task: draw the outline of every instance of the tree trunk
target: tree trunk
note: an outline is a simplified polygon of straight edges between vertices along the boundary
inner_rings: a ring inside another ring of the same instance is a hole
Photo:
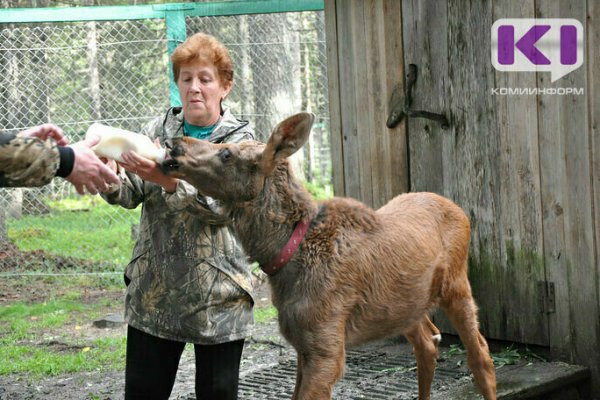
[[[298,17],[294,15],[286,15],[268,14],[252,18],[249,30],[249,36],[254,56],[251,60],[253,94],[256,114],[255,127],[258,139],[263,141],[267,139],[275,125],[285,118],[300,111],[301,104],[299,100],[301,95],[300,74],[300,54],[298,34]],[[303,177],[303,151],[299,151],[290,158],[293,169],[299,177]]]
[[[100,87],[100,77],[98,65],[98,59],[97,54],[98,50],[97,41],[97,25],[95,21],[87,22],[88,31],[87,32],[87,59],[89,67],[89,87],[92,106],[92,118],[97,121],[102,120],[101,88]]]
[[[240,72],[240,76],[235,78],[235,85],[240,89],[238,89],[242,118],[247,119],[254,114],[254,103],[251,91],[253,90],[250,82],[252,82],[251,60],[250,55],[248,50],[248,46],[240,46],[239,61],[237,67]],[[248,16],[238,16],[238,43],[248,43],[249,39]],[[258,127],[254,126],[255,130]]]
[[[300,15],[301,25],[300,45],[302,49],[301,55],[302,59],[302,66],[301,71],[302,79],[301,83],[302,91],[302,100],[301,111],[313,112],[312,111],[311,74],[310,60],[311,52],[310,38],[308,34],[310,27],[309,15]],[[314,163],[314,145],[315,137],[312,133],[304,147],[305,163],[304,175],[307,182],[314,182]]]

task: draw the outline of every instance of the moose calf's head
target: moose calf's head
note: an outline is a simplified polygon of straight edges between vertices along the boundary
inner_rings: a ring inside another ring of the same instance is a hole
[[[308,113],[299,113],[284,120],[275,127],[266,145],[255,141],[217,144],[188,137],[174,139],[166,145],[171,148],[168,158],[161,164],[161,169],[168,175],[185,180],[197,188],[200,193],[230,203],[240,202],[252,200],[262,191],[266,177],[270,176],[276,166],[298,150],[307,141],[315,115]]]

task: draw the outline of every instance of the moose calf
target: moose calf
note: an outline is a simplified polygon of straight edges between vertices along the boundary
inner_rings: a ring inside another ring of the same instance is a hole
[[[269,276],[274,304],[278,311],[280,331],[297,351],[297,376],[293,399],[316,400],[330,399],[334,385],[344,372],[346,347],[401,334],[405,335],[413,346],[417,361],[419,400],[428,399],[436,362],[439,332],[427,316],[439,306],[443,309],[458,332],[468,352],[468,363],[478,387],[486,400],[496,399],[495,372],[486,341],[478,330],[477,310],[467,276],[467,260],[470,232],[469,222],[463,211],[451,201],[433,193],[415,193],[400,195],[376,211],[353,199],[335,198],[317,204],[291,172],[287,159],[307,141],[314,118],[313,114],[301,113],[282,121],[273,131],[266,145],[251,141],[235,144],[215,144],[186,137],[169,143],[170,157],[161,166],[166,173],[190,182],[201,193],[218,200],[229,215],[243,248],[251,259],[258,262]]]

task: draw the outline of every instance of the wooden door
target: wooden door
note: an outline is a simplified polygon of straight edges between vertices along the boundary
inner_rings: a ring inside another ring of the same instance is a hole
[[[491,29],[498,7],[514,16],[533,14],[533,2],[520,2],[517,10],[509,10],[508,3],[453,1],[448,2],[413,0],[402,2],[405,69],[411,64],[417,64],[418,76],[414,91],[414,109],[445,113],[450,121],[450,129],[443,130],[438,123],[424,119],[408,119],[408,130],[411,191],[433,191],[452,199],[463,208],[471,220],[470,279],[478,306],[482,330],[486,337],[543,345],[549,345],[548,314],[551,310],[544,259],[538,142],[537,101],[535,96],[494,97],[490,88],[514,86],[536,87],[536,74],[518,74],[496,73],[490,61]],[[436,323],[451,331],[443,318],[436,314]]]

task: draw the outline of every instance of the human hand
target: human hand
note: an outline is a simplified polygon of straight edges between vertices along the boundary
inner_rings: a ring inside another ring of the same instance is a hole
[[[177,186],[178,179],[170,177],[164,174],[157,163],[154,161],[141,156],[134,151],[128,151],[121,154],[123,161],[118,163],[128,171],[137,174],[141,178],[147,181],[155,183],[163,187],[166,191],[170,193],[174,192]]]
[[[91,143],[90,148],[97,144],[101,140],[101,136],[94,132],[88,130],[85,136],[85,141],[89,141]],[[115,160],[100,156],[97,157],[110,169],[114,172],[118,174],[118,165]]]
[[[114,171],[101,160],[96,155],[90,148],[99,142],[99,137],[91,137],[69,146],[74,150],[75,156],[74,168],[66,180],[73,184],[79,194],[83,195],[86,189],[91,194],[95,194],[106,191],[110,184],[120,184],[120,180]]]
[[[118,173],[118,165],[116,161],[105,157],[99,157],[99,159],[113,171],[113,172]]]
[[[44,141],[50,137],[56,141],[59,146],[66,146],[69,142],[68,138],[64,135],[62,129],[57,126],[53,124],[45,124],[36,126],[23,131],[19,133],[19,136],[24,137],[36,137]]]

